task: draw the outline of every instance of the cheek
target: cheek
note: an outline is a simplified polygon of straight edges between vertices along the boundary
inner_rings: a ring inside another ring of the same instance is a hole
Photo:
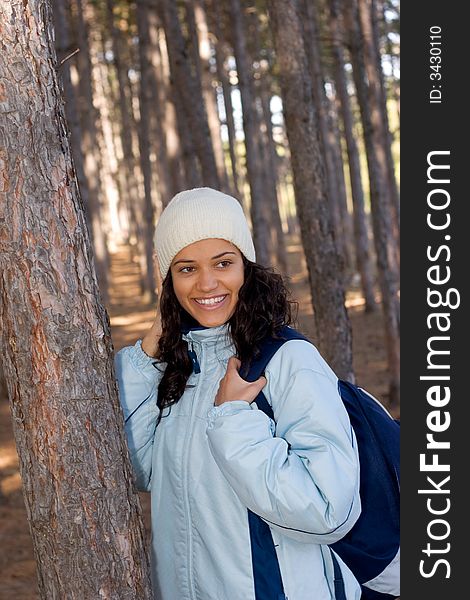
[[[173,284],[173,289],[176,297],[181,306],[182,306],[186,299],[187,293],[186,287],[183,282],[177,280],[175,281],[174,279]]]
[[[234,295],[236,296],[238,301],[238,299],[240,290],[243,285],[244,281],[244,273],[243,268],[237,275],[237,276],[234,280],[232,285],[232,289],[235,293]]]

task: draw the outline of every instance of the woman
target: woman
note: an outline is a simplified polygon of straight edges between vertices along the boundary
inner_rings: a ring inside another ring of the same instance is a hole
[[[327,545],[345,536],[360,514],[358,459],[353,432],[337,389],[337,378],[312,344],[297,339],[286,342],[270,361],[263,377],[252,383],[244,381],[237,370],[255,356],[261,340],[292,320],[287,291],[280,276],[256,264],[252,239],[241,207],[235,199],[210,188],[199,188],[178,193],[161,214],[155,233],[155,247],[162,280],[160,299],[161,325],[158,317],[150,331],[132,347],[123,348],[116,356],[116,370],[129,447],[138,489],[151,492],[152,532],[152,575],[155,599],[170,600],[330,600],[335,598],[333,558]],[[339,558],[347,600],[360,598],[360,588],[352,574]],[[252,402],[261,390],[274,410],[275,423]]]

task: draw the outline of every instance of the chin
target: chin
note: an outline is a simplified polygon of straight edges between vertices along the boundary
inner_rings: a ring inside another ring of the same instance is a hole
[[[208,317],[198,318],[199,317],[193,315],[194,317],[198,322],[201,326],[211,328],[220,326],[226,323],[229,319],[229,317],[225,318],[206,318]]]
[[[210,328],[215,327],[221,326],[228,322],[232,315],[234,311],[228,311],[226,310],[222,311],[218,314],[214,313],[210,313],[206,314],[204,312],[195,310],[190,312],[191,315],[201,326]]]

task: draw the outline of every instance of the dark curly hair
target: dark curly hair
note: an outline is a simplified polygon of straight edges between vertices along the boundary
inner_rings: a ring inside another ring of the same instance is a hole
[[[260,342],[267,336],[277,336],[278,331],[285,325],[292,324],[297,317],[298,303],[290,299],[290,293],[282,276],[271,269],[250,261],[242,255],[244,266],[244,282],[239,290],[238,299],[234,313],[229,320],[229,329],[236,351],[237,356],[247,368],[251,361],[259,355]],[[174,292],[170,270],[163,282],[160,303],[162,322],[162,334],[159,340],[156,358],[167,365],[159,386],[157,403],[161,414],[163,409],[176,403],[182,397],[188,379],[192,372],[192,362],[188,354],[187,342],[182,339],[182,328],[184,324],[199,325],[188,312],[181,307]]]

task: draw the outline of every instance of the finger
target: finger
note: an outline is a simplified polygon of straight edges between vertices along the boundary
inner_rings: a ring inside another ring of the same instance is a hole
[[[267,380],[266,377],[262,376],[255,382],[254,382],[257,386],[259,390],[262,390],[265,386],[267,384]]]
[[[241,362],[237,357],[233,356],[229,358],[229,359],[227,367],[227,370],[234,370],[238,371],[241,365]]]

